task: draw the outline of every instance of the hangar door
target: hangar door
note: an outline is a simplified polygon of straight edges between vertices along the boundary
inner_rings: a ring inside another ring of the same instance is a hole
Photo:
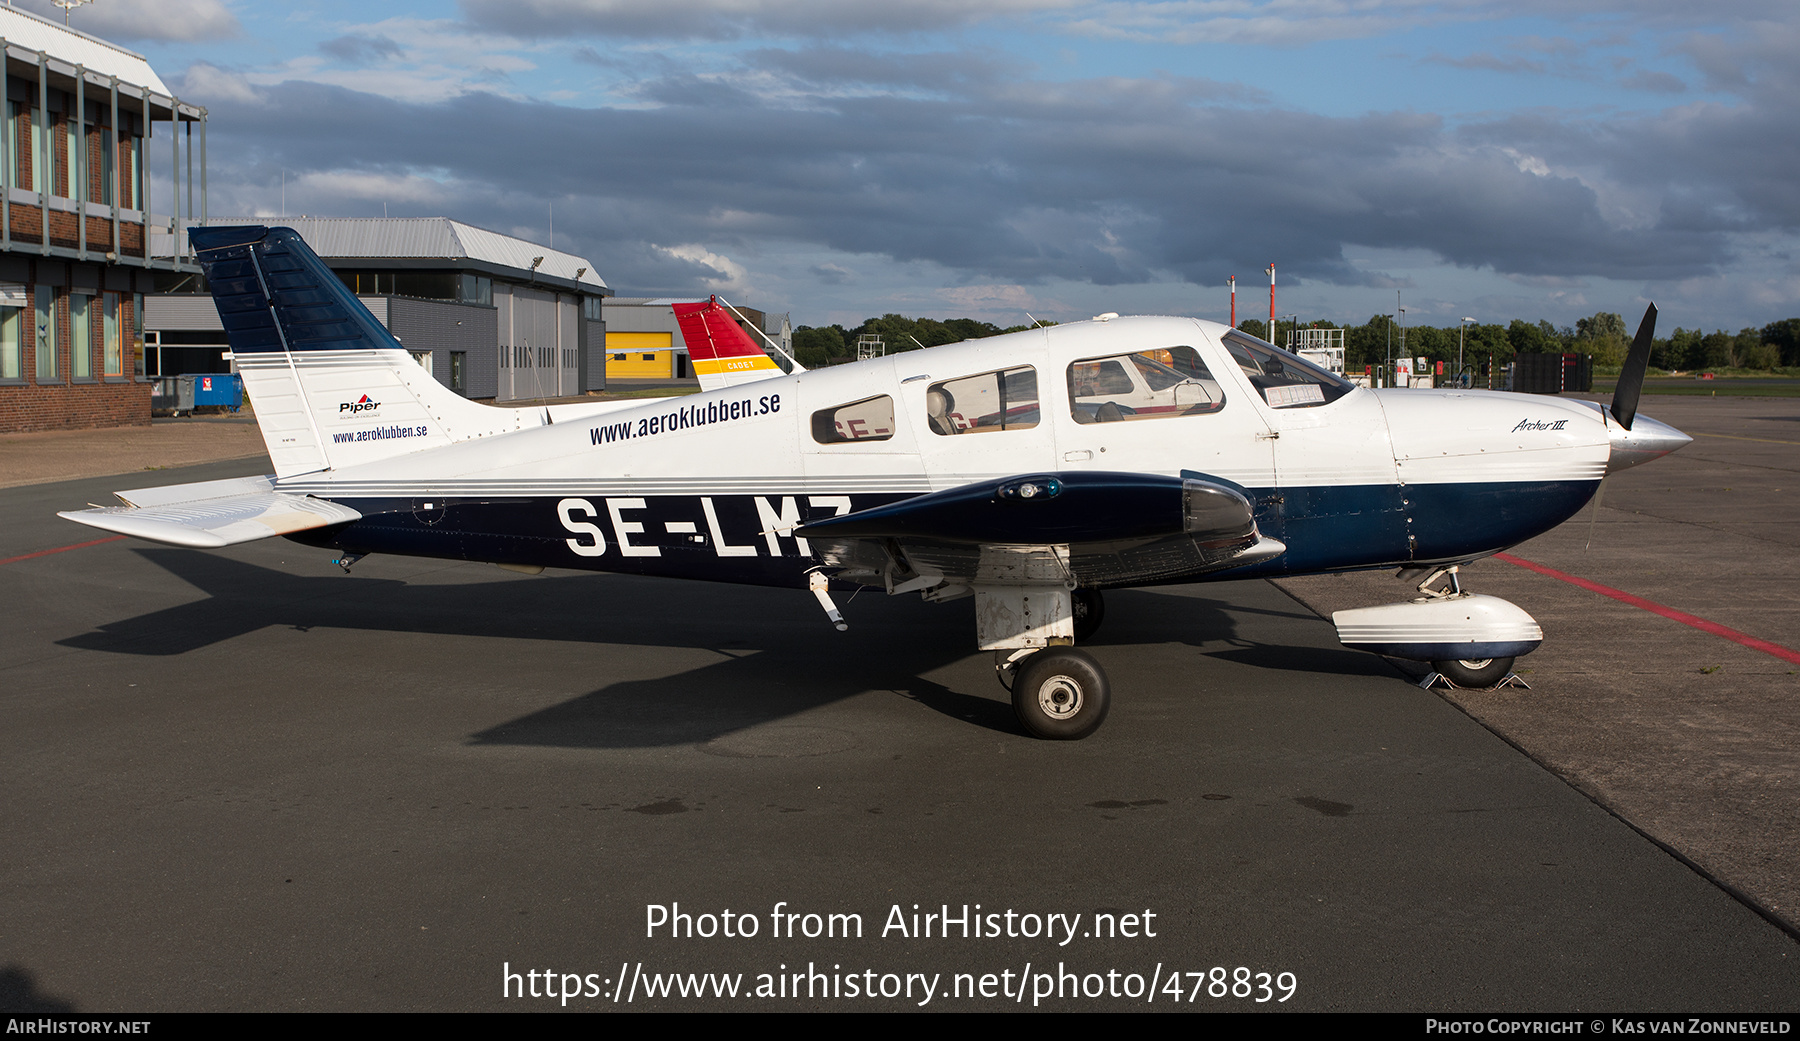
[[[673,374],[673,359],[672,334],[668,332],[610,332],[606,334],[606,374],[609,379],[670,378]]]
[[[579,337],[580,308],[573,298],[514,286],[504,294],[497,284],[494,299],[499,312],[500,356],[500,384],[497,395],[503,400],[561,397],[579,394]]]

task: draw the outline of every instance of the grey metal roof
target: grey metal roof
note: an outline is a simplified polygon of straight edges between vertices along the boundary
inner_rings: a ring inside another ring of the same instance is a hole
[[[532,260],[543,257],[536,274],[563,279],[602,291],[608,288],[590,260],[516,237],[497,233],[445,217],[413,218],[275,218],[265,217],[211,217],[209,225],[254,224],[289,227],[297,231],[315,252],[327,259],[439,259],[479,261],[514,270],[522,280],[533,273]]]
[[[101,39],[8,5],[0,8],[0,39],[42,53],[104,76],[116,76],[125,84],[147,88],[166,99],[170,92],[144,56]]]

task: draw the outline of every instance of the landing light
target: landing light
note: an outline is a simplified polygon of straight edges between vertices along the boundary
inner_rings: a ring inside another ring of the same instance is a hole
[[[1023,500],[1046,499],[1054,497],[1062,491],[1062,484],[1057,478],[1045,477],[1014,481],[1001,486],[998,491],[998,497],[1003,500]]]

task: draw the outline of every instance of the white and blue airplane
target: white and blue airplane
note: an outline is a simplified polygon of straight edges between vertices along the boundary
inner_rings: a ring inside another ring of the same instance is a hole
[[[1105,588],[1386,568],[1419,579],[1420,599],[1336,616],[1346,645],[1427,662],[1457,685],[1493,686],[1543,635],[1516,605],[1459,589],[1456,568],[1546,532],[1578,512],[1608,473],[1656,458],[1689,442],[1681,432],[1636,413],[1656,312],[1647,311],[1612,405],[1485,391],[1366,390],[1232,327],[1190,318],[1113,316],[812,370],[758,348],[716,300],[676,307],[703,391],[689,397],[509,408],[470,402],[433,380],[290,228],[233,225],[190,231],[275,467],[271,476],[117,492],[122,505],[60,514],[85,525],[183,547],[216,547],[276,536],[335,551],[343,565],[374,552],[485,562],[533,574],[551,566],[809,589],[841,630],[831,591],[873,587],[939,602],[974,597],[978,647],[994,652],[1023,728],[1040,738],[1084,738],[1104,721],[1110,693],[1101,665],[1073,645],[1100,626]]]

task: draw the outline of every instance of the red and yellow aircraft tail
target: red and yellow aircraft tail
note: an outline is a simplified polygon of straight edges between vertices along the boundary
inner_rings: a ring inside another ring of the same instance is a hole
[[[789,371],[805,371],[793,359],[784,357],[785,367],[747,335],[735,319],[735,312],[715,295],[704,302],[673,304],[674,309],[695,373],[704,392],[782,375]]]

